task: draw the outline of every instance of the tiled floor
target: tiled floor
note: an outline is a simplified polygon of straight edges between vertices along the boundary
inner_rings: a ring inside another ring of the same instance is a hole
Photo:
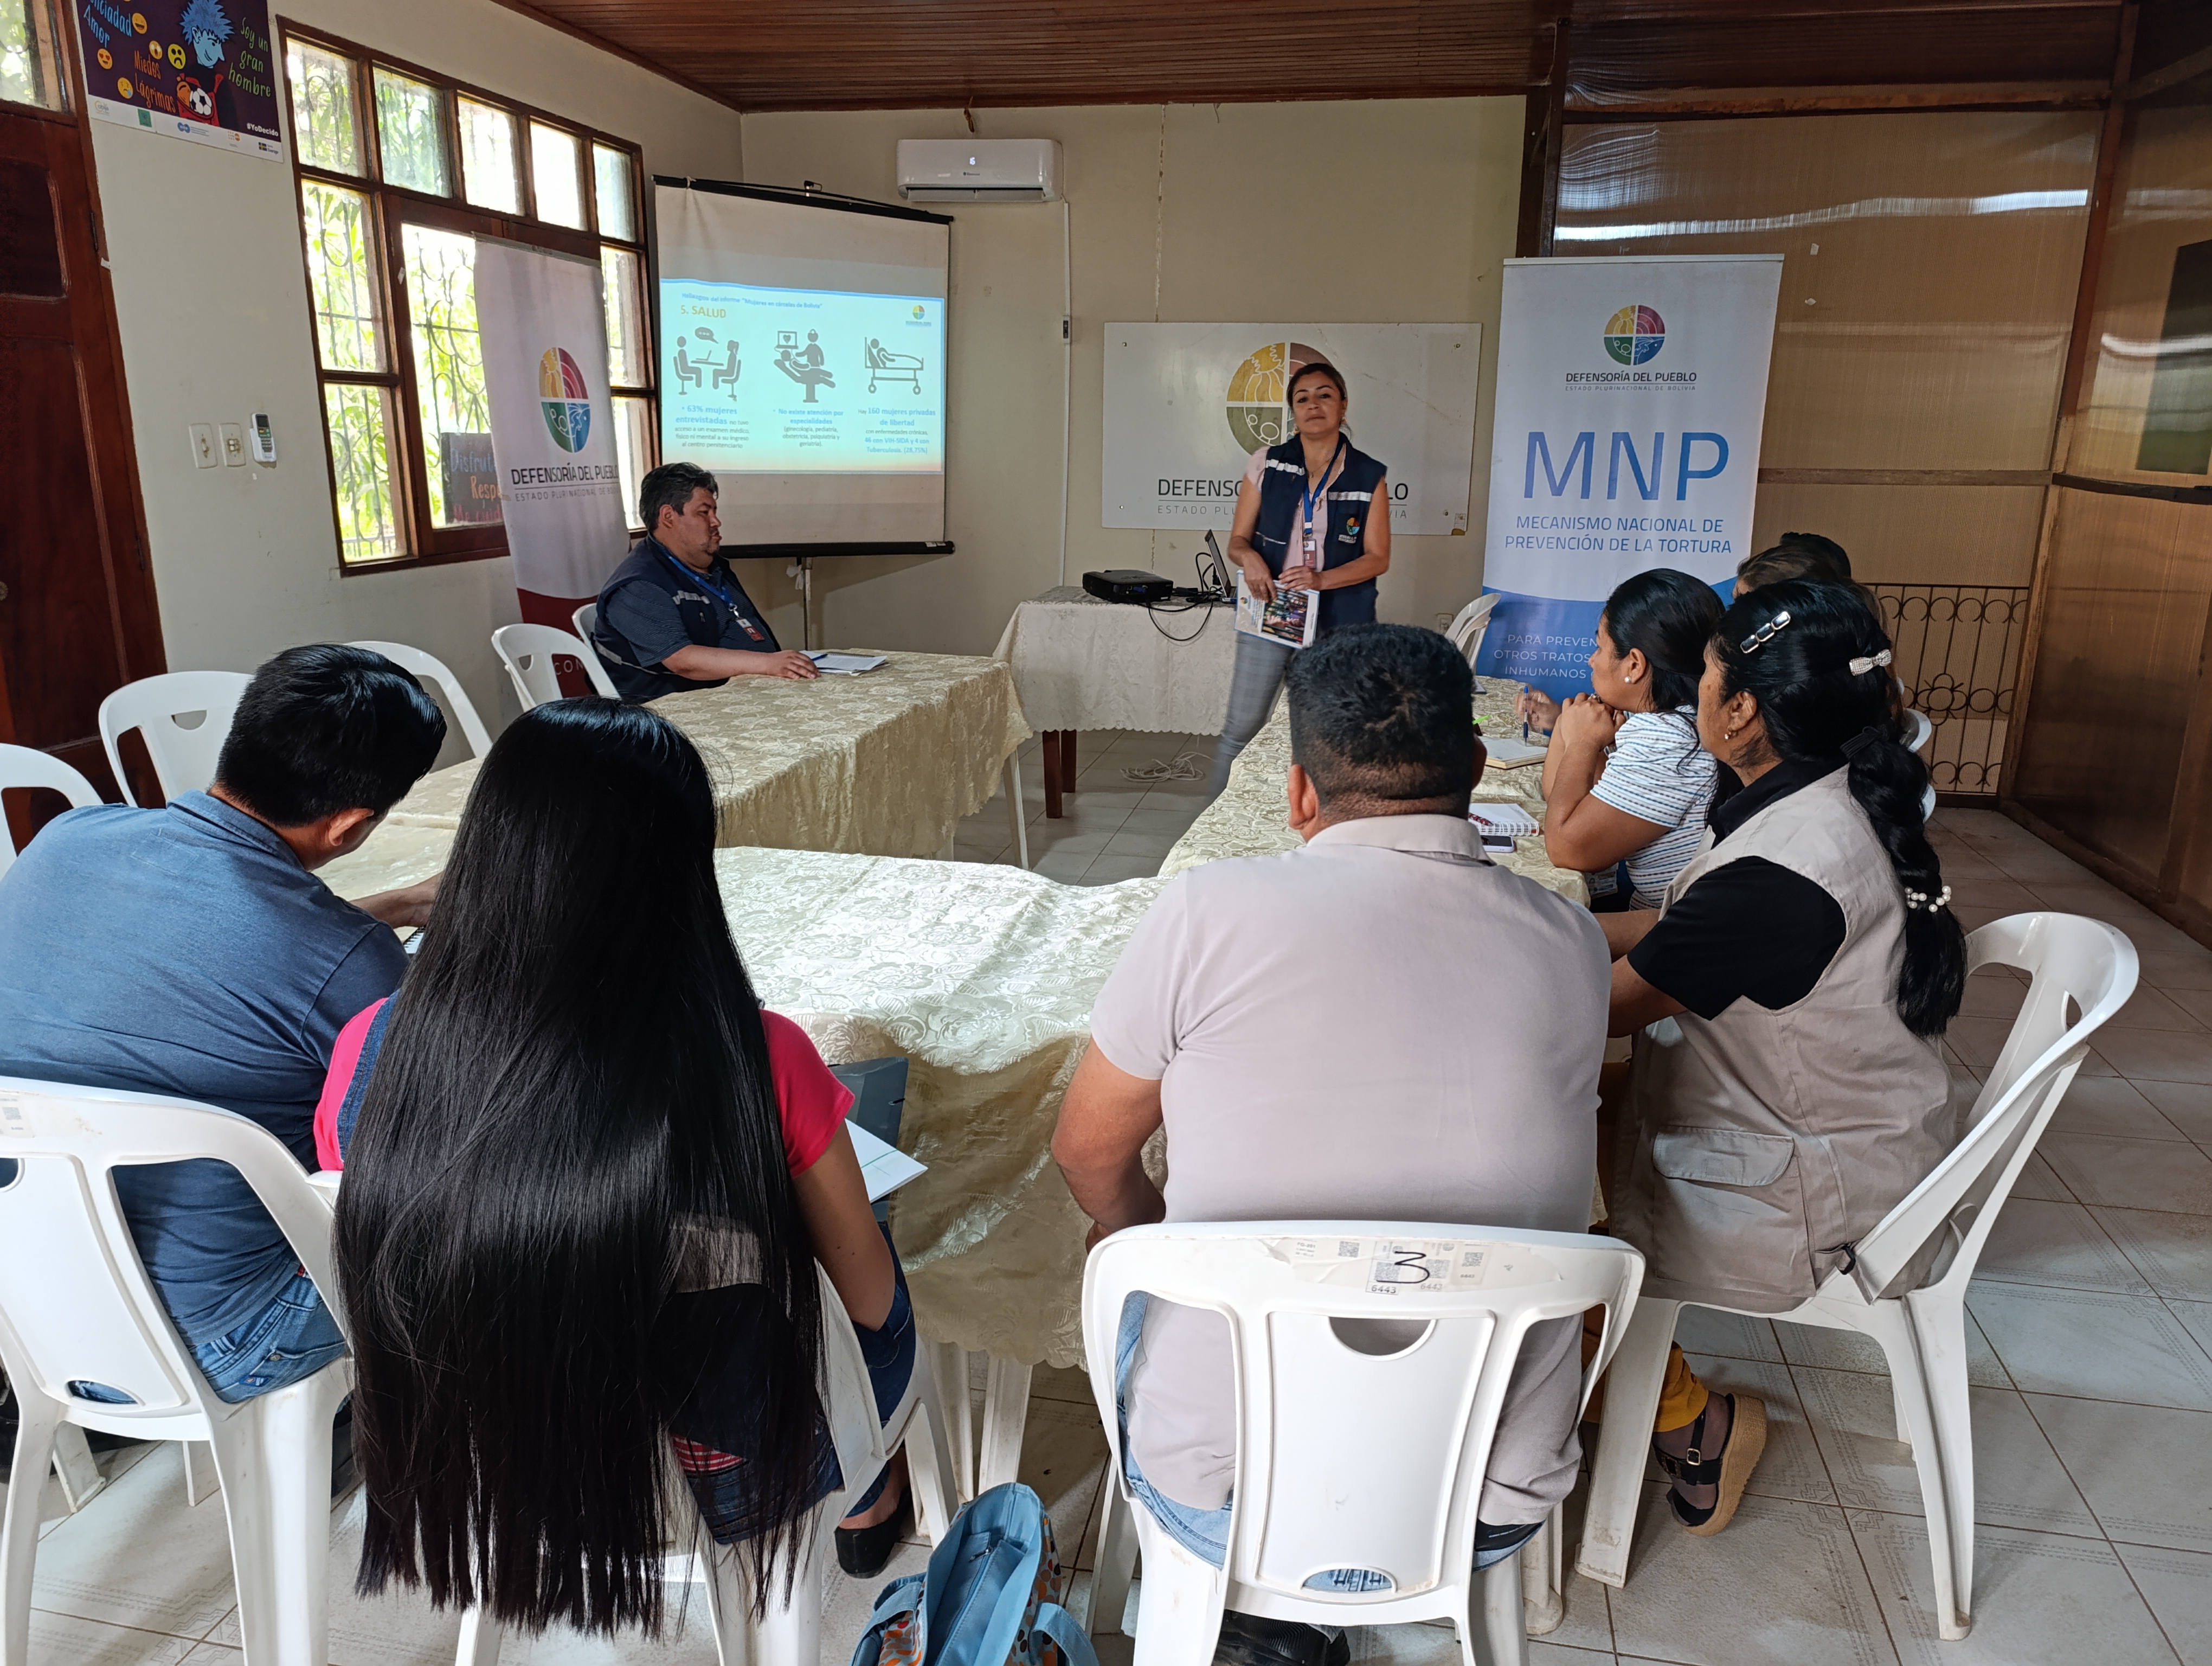
[[[1019,752],[1031,868],[1063,883],[1103,885],[1152,874],[1208,801],[1206,790],[1217,737],[1176,735],[1125,731],[1082,733],[1078,743],[1078,789],[1064,800],[1065,816],[1048,820],[1044,813],[1043,775],[1039,739],[1033,737]],[[1011,861],[1011,838],[1003,787],[988,806],[960,824],[955,854],[965,860]],[[1181,775],[1182,779],[1158,779],[1164,774]],[[1130,771],[1150,779],[1130,780]]]
[[[1880,1358],[1851,1336],[1690,1310],[1681,1338],[1711,1381],[1766,1396],[1774,1432],[1743,1511],[1723,1535],[1693,1541],[1647,1506],[1625,1590],[1572,1579],[1564,1626],[1530,1649],[1535,1666],[2212,1666],[2212,955],[1996,815],[1944,812],[1941,843],[1957,908],[1970,927],[2008,911],[2057,906],[2110,919],[2134,937],[2143,958],[2143,992],[2108,1029],[1992,1237],[1970,1300],[1978,1522],[1974,1631],[1960,1644],[1936,1640],[1925,1535],[1910,1456],[1893,1439]],[[125,1453],[109,1489],[76,1517],[64,1517],[53,1487],[35,1589],[31,1657],[37,1666],[239,1666],[220,1505],[185,1505],[175,1447]],[[1170,818],[1201,798],[1203,782],[1139,786],[1120,775],[1185,745],[1166,737],[1087,737],[1074,817],[1044,829],[1043,870],[1066,879],[1117,880],[1165,852]],[[1040,1370],[1034,1383],[1022,1475],[1047,1501],[1086,1603],[1103,1444],[1081,1374]],[[360,1504],[342,1510],[333,1550],[331,1659],[340,1666],[440,1666],[452,1658],[456,1624],[408,1601],[363,1604],[349,1592]],[[708,1663],[713,1646],[696,1621],[665,1647],[511,1638],[506,1663]],[[1978,980],[1950,1045],[1963,1073],[1990,1058],[2020,985],[1992,976]],[[1447,1629],[1415,1626],[1354,1633],[1358,1666],[1452,1666],[1459,1657]],[[848,1659],[875,1587],[830,1577],[822,1661]],[[963,855],[990,860],[1006,825],[1001,805],[963,829]],[[883,1578],[920,1568],[923,1547],[909,1545]],[[1108,1666],[1127,1662],[1127,1641],[1107,1640]]]

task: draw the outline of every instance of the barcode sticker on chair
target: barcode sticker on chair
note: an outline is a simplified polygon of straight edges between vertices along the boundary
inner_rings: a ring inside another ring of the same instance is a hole
[[[1492,1245],[1449,1240],[1402,1241],[1357,1237],[1276,1240],[1276,1252],[1297,1265],[1366,1267],[1366,1291],[1388,1295],[1468,1289],[1482,1285],[1487,1272]]]
[[[0,1094],[0,1134],[28,1138],[33,1131],[23,1109],[20,1096],[13,1094]]]

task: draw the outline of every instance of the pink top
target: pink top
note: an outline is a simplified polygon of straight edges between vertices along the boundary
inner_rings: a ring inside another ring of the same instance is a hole
[[[828,1149],[853,1105],[854,1095],[828,1068],[805,1031],[783,1015],[764,1009],[762,1013],[789,1171],[795,1177],[811,1168]],[[361,1065],[366,1039],[384,1002],[380,1001],[351,1018],[339,1032],[313,1121],[318,1163],[324,1170],[342,1170],[344,1158],[339,1139],[339,1113]]]

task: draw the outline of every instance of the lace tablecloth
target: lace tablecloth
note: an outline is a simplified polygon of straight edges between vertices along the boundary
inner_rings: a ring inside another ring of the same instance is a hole
[[[1003,763],[1029,735],[1009,668],[994,659],[900,653],[873,672],[802,683],[763,677],[738,677],[720,688],[665,696],[653,706],[683,728],[703,753],[715,780],[721,844],[912,856],[939,855],[961,818],[981,808],[996,791]],[[391,827],[455,828],[478,766],[471,760],[428,775],[391,812]]]
[[[1186,868],[1226,857],[1275,854],[1297,848],[1301,842],[1287,824],[1286,797],[1290,750],[1286,704],[1279,702],[1273,715],[1237,759],[1225,789],[1170,851],[1160,873],[1168,879]],[[1540,835],[1518,839],[1512,854],[1497,854],[1492,860],[1579,903],[1589,903],[1588,885],[1582,873],[1557,867],[1547,857]],[[1515,769],[1488,768],[1475,793],[1478,800],[1516,801],[1540,823],[1545,810],[1540,793],[1541,763],[1537,761]],[[1493,721],[1498,733],[1520,734],[1510,712],[1520,685],[1490,679],[1474,702],[1478,716]]]
[[[1010,665],[1029,723],[1038,731],[1126,729],[1155,733],[1218,734],[1226,714],[1234,656],[1234,610],[1225,606],[1155,613],[1141,606],[1103,602],[1076,586],[1062,586],[1020,605],[1010,619],[994,655]]]
[[[931,1339],[1031,1364],[1080,1364],[1079,1291],[1086,1226],[1048,1152],[1061,1095],[1087,1041],[1090,1009],[1129,934],[1164,882],[1146,878],[1097,888],[1067,885],[1010,866],[744,848],[718,852],[717,868],[732,929],[761,1000],[803,1025],[830,1063],[901,1054],[911,1062],[900,1145],[930,1169],[896,1196],[891,1219],[922,1329]],[[444,867],[454,832],[436,827],[386,825],[358,852],[321,870],[338,894],[356,897],[421,880]]]

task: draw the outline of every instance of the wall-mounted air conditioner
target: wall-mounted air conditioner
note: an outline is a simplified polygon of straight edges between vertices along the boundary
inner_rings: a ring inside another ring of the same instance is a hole
[[[1050,202],[1061,198],[1060,144],[1056,140],[977,139],[963,140],[902,140],[897,144],[896,161],[900,197],[914,202]]]

